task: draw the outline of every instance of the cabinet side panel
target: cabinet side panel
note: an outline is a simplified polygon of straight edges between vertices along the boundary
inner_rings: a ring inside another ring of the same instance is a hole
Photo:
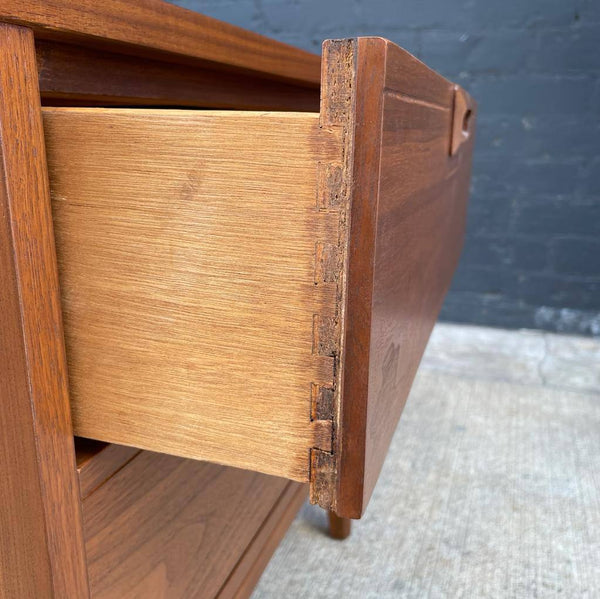
[[[33,39],[31,32],[23,28],[0,25],[0,147],[1,163],[0,206],[0,295],[1,305],[0,414],[2,475],[0,479],[0,588],[3,597],[84,597],[88,595],[80,506],[68,396],[66,366],[55,253]]]

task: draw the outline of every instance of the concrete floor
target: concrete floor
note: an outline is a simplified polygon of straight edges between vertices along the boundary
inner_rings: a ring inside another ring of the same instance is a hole
[[[323,511],[307,504],[299,514],[260,581],[252,599],[405,598],[533,598],[537,597],[600,598],[600,341],[527,331],[512,332],[478,327],[439,324],[434,331],[366,516],[354,524],[352,537],[340,543],[325,536],[326,520]]]

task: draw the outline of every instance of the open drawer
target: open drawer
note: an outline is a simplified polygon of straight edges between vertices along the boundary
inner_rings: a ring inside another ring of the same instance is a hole
[[[361,517],[372,491],[421,357],[458,260],[463,238],[476,108],[467,94],[401,49],[378,37],[324,43],[320,113],[70,108],[44,108],[43,113],[75,435],[264,472],[311,484],[311,500],[346,517]]]

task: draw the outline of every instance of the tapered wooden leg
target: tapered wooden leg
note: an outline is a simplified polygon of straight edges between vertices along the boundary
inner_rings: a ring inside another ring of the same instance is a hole
[[[341,540],[346,539],[350,535],[351,529],[351,520],[347,518],[343,518],[338,516],[333,512],[329,510],[329,527],[330,537]]]

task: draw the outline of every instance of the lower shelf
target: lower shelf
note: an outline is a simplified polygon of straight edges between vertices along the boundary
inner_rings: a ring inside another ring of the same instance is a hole
[[[143,451],[128,459],[116,446],[77,448],[82,492],[84,527],[91,594],[95,599],[167,597],[171,599],[186,598],[241,598],[249,596],[275,549],[307,496],[307,485],[252,472]],[[99,472],[106,474],[109,462],[117,471],[102,482]],[[119,467],[117,457],[125,461]]]

